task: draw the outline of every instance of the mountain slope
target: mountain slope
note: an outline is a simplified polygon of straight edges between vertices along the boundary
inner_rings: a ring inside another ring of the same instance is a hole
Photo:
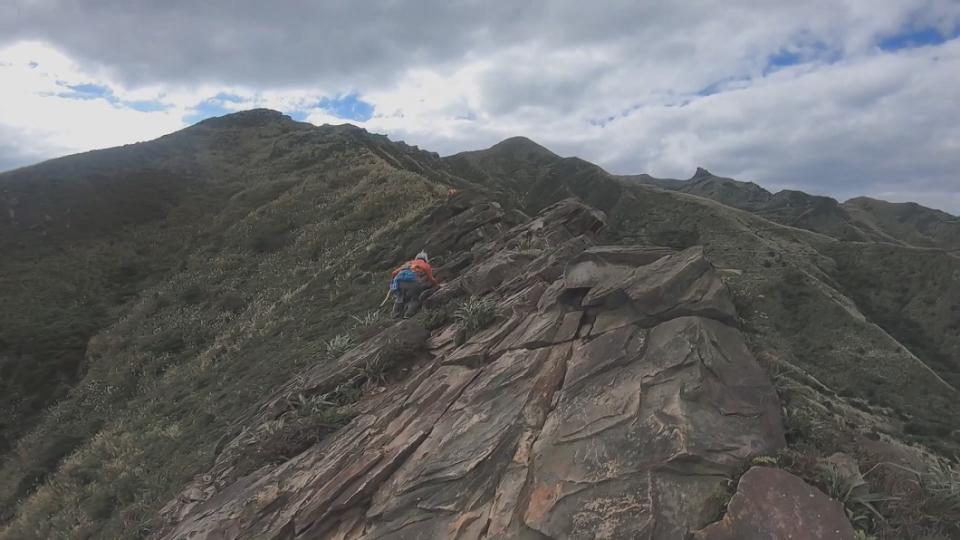
[[[254,111],[206,122],[154,142],[158,145],[184,144],[199,164],[179,200],[160,215],[122,227],[89,215],[90,229],[54,218],[43,235],[25,224],[31,209],[50,204],[43,185],[26,186],[36,191],[18,191],[18,222],[6,225],[22,247],[3,260],[3,330],[4,437],[16,450],[7,453],[0,472],[0,510],[8,520],[18,500],[35,491],[68,458],[79,467],[58,474],[86,478],[73,496],[88,500],[110,485],[121,491],[103,495],[94,514],[114,516],[95,525],[105,536],[126,536],[120,531],[153,516],[141,506],[147,499],[157,504],[211,454],[217,439],[249,402],[324,347],[321,343],[352,323],[350,306],[379,295],[379,287],[365,289],[362,243],[414,217],[445,189],[397,163],[429,171],[431,155],[392,143],[387,154],[378,139],[348,127],[306,129],[276,112]],[[73,171],[72,181],[83,181],[98,202],[124,211],[122,198],[111,202],[114,190],[98,181],[100,152],[61,159],[56,167]],[[152,476],[116,478],[117,471],[87,469],[104,452],[115,452],[114,460]],[[3,185],[11,191],[36,180],[37,171],[30,168],[3,175]],[[125,169],[119,181],[142,182],[137,170]],[[66,361],[70,361],[70,372],[58,378],[49,375]],[[63,209],[82,207],[86,198],[80,195]],[[127,150],[151,150],[153,142]],[[49,525],[74,529],[54,519]],[[70,348],[63,360],[57,348]],[[33,501],[45,497],[42,486]],[[148,170],[164,166],[151,161]],[[175,177],[179,167],[164,173]]]
[[[950,250],[956,252],[960,251],[960,218],[941,211],[926,208],[914,203],[894,203],[863,197],[847,200],[843,205],[855,223],[865,230],[875,230],[881,235],[912,245]]]
[[[812,195],[793,190],[784,190],[774,194],[751,182],[745,182],[716,176],[699,167],[696,173],[688,180],[658,179],[647,175],[620,176],[623,181],[655,186],[709,198],[735,208],[746,210],[776,222],[811,230],[847,241],[876,241],[957,251],[960,247],[960,220],[943,212],[922,207],[914,203],[897,204],[865,198],[852,199],[842,204],[831,198]]]
[[[618,178],[583,160],[559,157],[527,139],[515,138],[485,150],[443,158],[349,126],[310,127],[269,111],[252,111],[210,120],[152,143],[64,159],[83,186],[127,184],[163,175],[158,188],[172,194],[153,212],[133,212],[121,228],[113,217],[86,220],[79,230],[41,216],[55,206],[46,195],[17,199],[16,255],[4,260],[5,292],[19,299],[3,316],[66,325],[93,319],[77,341],[83,365],[50,400],[57,402],[34,416],[15,414],[14,447],[0,467],[0,537],[311,537],[569,537],[601,530],[611,538],[713,536],[723,523],[737,527],[734,511],[715,526],[737,483],[744,498],[756,483],[782,478],[754,461],[782,468],[809,504],[801,516],[837,516],[836,527],[853,536],[843,510],[816,489],[841,498],[821,472],[841,451],[865,477],[870,490],[893,498],[853,525],[886,538],[951,538],[960,520],[925,486],[960,448],[955,329],[960,319],[955,279],[960,259],[939,250],[887,243],[844,241],[694,195]],[[430,297],[426,313],[398,323],[375,316],[391,268],[426,246],[444,286]],[[47,315],[28,300],[47,288],[63,291],[75,310]],[[110,208],[112,187],[76,192],[66,208]],[[128,256],[140,270],[125,282],[106,270]],[[25,323],[14,337],[24,344],[59,340],[56,332],[29,334]],[[704,189],[727,198],[728,182],[701,173]],[[116,153],[125,165],[112,184],[98,184]],[[43,182],[44,168],[16,171]],[[155,144],[157,161],[135,161]],[[856,479],[849,466],[836,478]]]

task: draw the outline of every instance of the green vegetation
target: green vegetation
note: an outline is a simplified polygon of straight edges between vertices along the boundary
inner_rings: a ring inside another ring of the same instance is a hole
[[[464,300],[457,308],[454,313],[453,317],[456,323],[465,334],[468,337],[486,328],[496,319],[497,311],[497,306],[496,302],[489,298],[479,297],[471,297]]]
[[[334,360],[338,358],[353,347],[353,338],[348,334],[338,334],[324,343],[324,355],[327,360]]]
[[[30,230],[3,231],[4,240],[19,234],[25,247],[0,262],[0,291],[8,301],[0,310],[0,365],[5,415],[3,433],[10,436],[0,469],[0,538],[131,538],[147,536],[158,528],[158,511],[191,477],[208,469],[217,452],[216,442],[228,434],[248,408],[302,369],[344,348],[357,321],[350,314],[367,313],[380,299],[384,275],[361,281],[364,240],[384,233],[442,198],[443,188],[415,173],[389,166],[362,145],[346,144],[340,128],[312,131],[308,143],[299,124],[277,118],[226,134],[218,125],[201,125],[161,141],[165,145],[189,147],[198,179],[163,212],[116,230],[107,225],[47,233],[50,239],[65,238],[57,248],[30,240]],[[256,467],[304,449],[350,418],[342,405],[354,401],[364,380],[381,381],[389,364],[364,366],[357,384],[325,400],[300,403],[258,435],[243,466]],[[74,157],[77,172],[99,153]],[[24,220],[33,199],[21,196]],[[375,320],[360,314],[372,330]],[[272,242],[281,228],[283,242]]]

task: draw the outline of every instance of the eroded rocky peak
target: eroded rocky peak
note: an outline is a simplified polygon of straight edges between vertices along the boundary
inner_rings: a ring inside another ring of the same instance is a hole
[[[319,363],[265,401],[248,421],[252,426],[282,415],[286,395],[327,393],[376,358],[390,357],[406,374],[381,392],[365,397],[351,423],[290,460],[237,478],[231,456],[243,437],[227,443],[211,472],[198,478],[164,510],[170,525],[163,538],[624,538],[683,538],[699,530],[702,538],[729,538],[720,533],[744,527],[764,527],[788,509],[776,508],[745,525],[734,514],[716,525],[730,496],[729,486],[757,458],[785,446],[777,394],[745,343],[729,291],[700,246],[678,251],[660,246],[598,246],[594,235],[606,225],[604,213],[570,198],[515,226],[516,217],[495,204],[438,213],[447,225],[435,238],[454,254],[440,272],[447,279],[427,303],[436,310],[469,296],[493,299],[497,306],[495,322],[469,337],[454,322],[427,332],[423,316],[394,324],[333,362]],[[743,499],[784,480],[760,469],[740,481]],[[804,512],[836,512],[836,504],[826,498],[804,501]],[[795,493],[805,494],[803,481],[779,470]],[[829,538],[850,538],[848,524]]]

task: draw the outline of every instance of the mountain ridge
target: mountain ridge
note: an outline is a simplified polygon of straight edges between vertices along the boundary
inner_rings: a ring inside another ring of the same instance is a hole
[[[806,500],[819,502],[802,514],[838,516],[837,526],[902,539],[914,533],[950,539],[958,521],[926,490],[903,496],[912,474],[880,464],[893,461],[927,479],[960,449],[957,390],[960,385],[959,259],[943,250],[908,246],[909,220],[897,232],[903,242],[852,241],[777,221],[798,216],[733,208],[706,196],[638,184],[580,159],[560,157],[526,138],[511,138],[489,149],[443,157],[355,128],[301,124],[270,112],[256,111],[203,123],[150,143],[71,160],[18,177],[41,179],[2,223],[14,255],[0,260],[0,293],[9,300],[0,312],[0,367],[11,396],[34,396],[46,378],[31,371],[60,357],[37,343],[71,343],[74,369],[35,407],[19,399],[8,400],[0,481],[0,537],[303,537],[570,536],[607,524],[610,537],[714,535],[723,522],[737,528],[734,511],[718,522],[734,490],[748,498],[753,486],[789,473]],[[155,170],[192,189],[155,215],[132,211],[128,220],[62,222],[65,208],[100,197],[108,209],[117,186],[148,184]],[[390,270],[426,245],[442,284],[416,318],[396,323],[376,314]],[[897,498],[879,505],[885,520],[848,520],[819,469],[845,458],[845,480],[863,472],[870,490]],[[49,170],[71,172],[86,188],[58,207]],[[809,196],[787,193],[777,203],[809,210]],[[469,334],[466,319],[492,308]],[[703,169],[698,182],[727,185]],[[826,228],[809,214],[801,224]]]

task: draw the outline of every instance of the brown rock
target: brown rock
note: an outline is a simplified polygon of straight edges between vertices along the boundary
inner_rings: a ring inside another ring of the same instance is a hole
[[[642,330],[627,326],[576,347],[555,409],[548,419],[534,447],[530,501],[525,512],[526,525],[550,537],[589,537],[592,530],[602,530],[606,538],[675,538],[700,525],[720,503],[712,498],[728,475],[751,456],[775,450],[784,444],[777,399],[769,381],[750,355],[738,331],[713,320],[685,316],[657,326],[644,339]]]
[[[461,285],[468,293],[477,296],[485,294],[494,290],[502,283],[515,277],[523,271],[526,265],[534,259],[534,255],[522,252],[502,251],[476,265],[461,276]]]
[[[661,258],[653,263],[633,270],[620,279],[616,274],[592,287],[582,301],[584,307],[604,307],[594,326],[593,335],[634,323],[647,325],[685,315],[696,315],[715,319],[732,325],[736,325],[736,311],[729,293],[713,266],[706,260],[702,248],[693,247],[678,253]]]
[[[565,288],[577,288],[594,287],[601,283],[621,280],[628,276],[634,268],[650,264],[664,257],[675,253],[673,249],[654,247],[622,246],[597,246],[586,249],[571,259],[564,271]]]
[[[736,313],[725,286],[699,247],[676,253],[660,248],[591,246],[593,235],[605,225],[605,215],[573,199],[546,208],[539,217],[493,239],[477,240],[462,232],[437,232],[449,246],[477,241],[455,265],[461,273],[430,299],[441,304],[463,294],[483,294],[498,301],[498,319],[459,347],[452,329],[439,330],[429,341],[417,321],[402,322],[328,365],[314,367],[302,377],[303,387],[317,393],[339,380],[354,367],[399,343],[418,359],[407,380],[352,406],[359,416],[325,441],[280,465],[259,470],[178,514],[183,520],[165,538],[354,538],[358,539],[483,538],[683,538],[707,525],[722,509],[729,480],[751,457],[780,448],[784,443],[777,396],[734,325]],[[458,210],[461,223],[501,219],[494,208]],[[507,249],[521,244],[519,238],[548,246],[544,251]],[[477,234],[484,237],[501,222],[486,222]]]
[[[841,504],[809,485],[799,478],[783,470],[765,467],[752,467],[740,480],[737,492],[730,501],[724,519],[695,533],[695,540],[779,540],[783,539],[804,540],[845,540],[854,538],[854,532]]]

